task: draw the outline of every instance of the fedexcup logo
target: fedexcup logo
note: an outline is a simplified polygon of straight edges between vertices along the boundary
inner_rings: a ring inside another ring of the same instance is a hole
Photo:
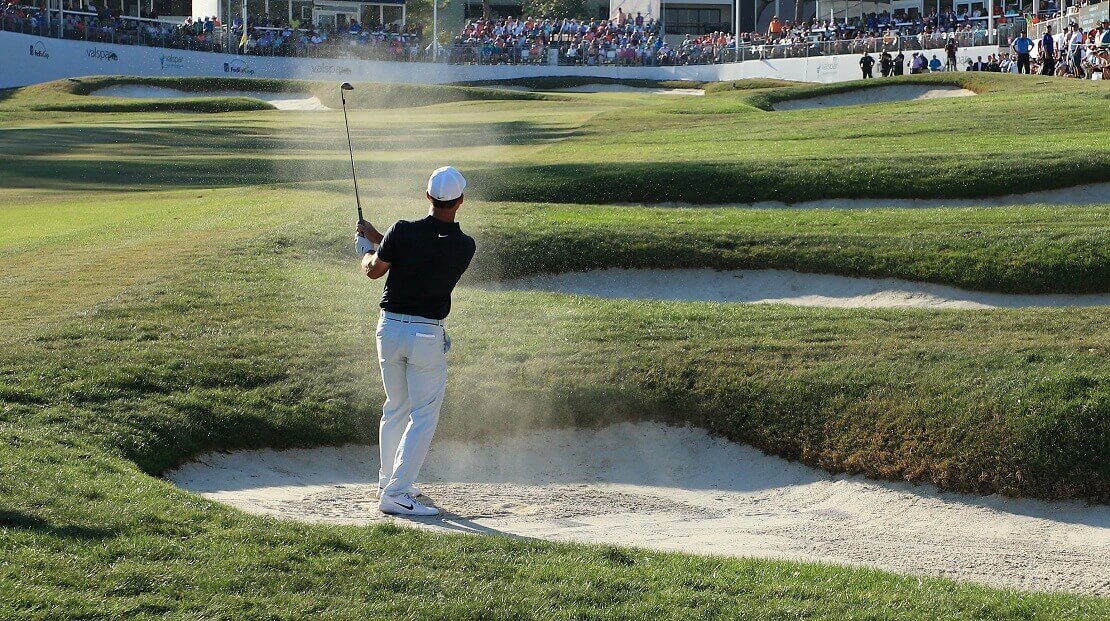
[[[254,71],[244,62],[240,60],[234,60],[223,64],[224,72],[226,73],[246,75],[253,75]]]
[[[181,69],[183,66],[183,57],[170,54],[163,54],[160,58],[160,65],[162,70],[171,69]]]
[[[113,51],[94,48],[87,48],[87,56],[94,59],[110,61],[118,61],[119,59],[117,54]]]
[[[30,56],[34,57],[43,58],[49,58],[50,56],[45,47],[43,43],[40,41],[29,46]]]
[[[324,63],[311,66],[311,72],[319,74],[341,74],[343,75],[352,73],[352,69],[348,67]]]

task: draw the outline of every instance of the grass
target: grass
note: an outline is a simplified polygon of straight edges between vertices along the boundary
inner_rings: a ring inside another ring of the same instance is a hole
[[[232,113],[199,119],[166,114],[25,114],[13,108],[0,122],[0,429],[0,618],[405,618],[1100,619],[1110,614],[1107,598],[1013,592],[866,570],[777,561],[706,558],[606,547],[428,534],[390,526],[364,528],[299,525],[248,516],[178,490],[153,475],[203,450],[372,441],[381,394],[368,336],[378,285],[359,277],[347,252],[352,208],[335,114]],[[1107,308],[972,312],[836,310],[603,300],[561,295],[493,292],[474,286],[491,278],[603,266],[779,267],[850,274],[890,275],[1008,291],[1108,291],[1108,205],[916,210],[798,210],[678,209],[470,200],[463,226],[479,237],[479,262],[456,298],[452,371],[440,437],[475,438],[544,425],[599,425],[633,418],[692,424],[831,471],[934,483],[948,490],[1110,501],[1110,368]],[[420,171],[448,157],[474,171],[541,159],[588,134],[607,115],[671,114],[671,105],[604,99],[457,102],[403,111],[355,111],[353,118],[368,213],[377,223],[420,213]]]
[[[537,204],[499,207],[486,212],[498,218],[488,223],[489,250],[497,257],[490,278],[597,269],[602,267],[753,269],[773,268],[854,276],[891,277],[1009,293],[1101,293],[1110,289],[1110,211],[1105,207],[1031,206],[1007,209],[984,208],[832,210],[788,210],[682,209]]]
[[[483,172],[483,185],[496,188],[488,198],[505,201],[616,202],[730,204],[770,200],[793,202],[831,198],[977,198],[1110,180],[1110,86],[1062,79],[1032,80],[1006,75],[949,74],[815,86],[782,87],[723,92],[634,111],[618,110],[594,116],[576,135],[544,151],[541,160]],[[873,106],[787,112],[768,112],[774,101],[883,85],[921,83],[967,87],[981,94],[975,97]],[[1058,103],[1064,95],[1069,103],[1063,112]]]
[[[339,108],[341,103],[336,83],[301,80],[222,78],[184,78],[117,76],[96,76],[65,79],[17,89],[12,97],[0,97],[0,109],[23,107],[32,111],[109,113],[174,112],[216,113],[273,110],[273,106],[261,100],[248,97],[189,97],[154,99],[136,99],[109,97],[87,98],[99,90],[113,86],[143,86],[167,88],[200,94],[224,91],[251,91],[273,93],[310,93],[317,96],[328,107]],[[347,108],[407,108],[462,101],[513,100],[544,100],[550,96],[529,93],[457,86],[375,83],[360,83],[359,88],[347,94]]]

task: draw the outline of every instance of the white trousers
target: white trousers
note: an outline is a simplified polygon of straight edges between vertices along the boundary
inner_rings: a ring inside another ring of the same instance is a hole
[[[377,349],[386,397],[379,432],[380,461],[379,484],[386,496],[402,494],[416,481],[429,449],[437,425],[447,378],[446,352],[449,347],[449,339],[440,322],[416,316],[383,313],[377,328]]]

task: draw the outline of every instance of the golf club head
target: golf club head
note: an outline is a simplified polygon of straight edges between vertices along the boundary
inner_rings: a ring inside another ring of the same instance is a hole
[[[343,82],[340,87],[341,91],[341,100],[345,105],[345,96],[344,91],[351,91],[354,87],[348,82]]]

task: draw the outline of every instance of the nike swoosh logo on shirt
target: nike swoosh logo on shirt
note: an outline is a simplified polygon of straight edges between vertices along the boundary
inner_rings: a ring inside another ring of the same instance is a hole
[[[448,236],[448,235],[443,234],[439,234],[438,237],[443,238],[449,237]]]
[[[396,502],[394,503],[408,510],[412,510],[413,509],[413,505],[406,505],[402,503],[394,501]]]

